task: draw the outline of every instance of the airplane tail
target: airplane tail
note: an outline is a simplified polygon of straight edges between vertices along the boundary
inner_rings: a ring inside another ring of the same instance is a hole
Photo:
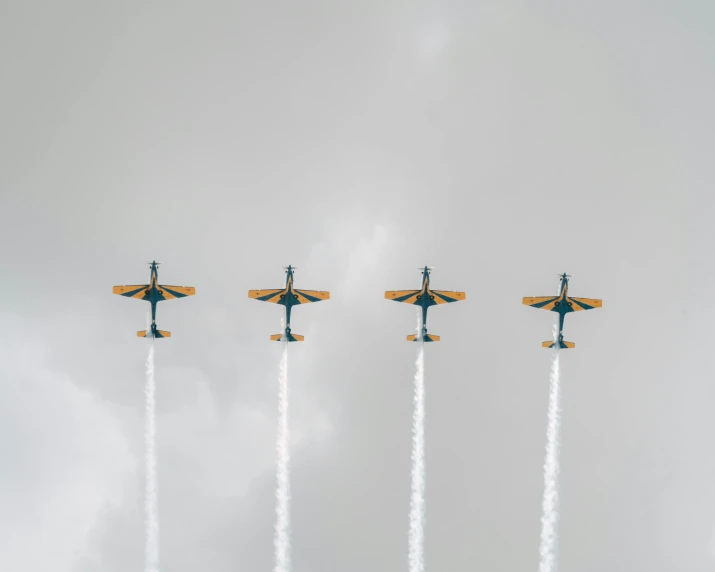
[[[542,343],[542,347],[547,348],[553,348],[556,343],[558,343],[560,348],[562,349],[575,348],[575,343],[567,341],[560,340],[556,342],[549,340],[551,341],[546,341]]]
[[[304,335],[293,334],[290,332],[285,332],[287,333],[271,335],[270,338],[273,341],[282,341],[286,340],[289,342],[300,342],[304,341]]]
[[[137,334],[138,337],[149,338],[154,337],[155,339],[159,338],[167,338],[171,337],[171,333],[167,331],[163,331],[156,329],[154,335],[151,330],[146,330],[138,331]]]
[[[440,336],[432,334],[427,334],[425,333],[423,337],[415,335],[409,335],[406,337],[407,341],[412,341],[416,342],[420,341],[429,342],[436,342],[440,341]]]

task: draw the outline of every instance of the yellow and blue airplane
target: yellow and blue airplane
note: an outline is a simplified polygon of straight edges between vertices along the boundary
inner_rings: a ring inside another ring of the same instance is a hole
[[[571,348],[575,348],[575,343],[563,340],[563,325],[566,314],[573,312],[593,309],[602,307],[602,300],[594,299],[569,297],[568,292],[568,279],[573,276],[564,273],[559,275],[561,283],[559,296],[524,297],[522,304],[539,309],[547,310],[559,313],[559,333],[557,341],[547,341],[542,343],[542,347],[553,348],[556,342],[561,349]]]
[[[113,293],[127,297],[150,302],[151,306],[152,319],[150,330],[144,330],[137,332],[137,337],[167,338],[171,336],[170,332],[157,329],[155,321],[156,317],[156,304],[161,301],[191,296],[195,294],[195,288],[184,286],[170,286],[158,284],[158,266],[162,263],[154,261],[149,264],[151,268],[150,284],[144,285],[113,286]]]
[[[422,270],[423,277],[422,286],[420,290],[386,291],[385,294],[386,299],[413,305],[421,306],[422,310],[422,326],[421,335],[407,335],[407,341],[414,341],[435,342],[440,341],[440,337],[432,334],[428,334],[426,325],[428,308],[435,305],[455,302],[465,300],[466,296],[465,292],[445,291],[432,290],[429,284],[432,267],[425,266]]]
[[[330,293],[326,291],[300,290],[294,288],[293,284],[295,267],[290,266],[284,267],[286,274],[286,283],[284,289],[249,290],[248,297],[256,300],[278,304],[285,307],[286,314],[285,331],[280,334],[271,335],[270,339],[274,341],[300,342],[304,340],[304,336],[291,333],[290,319],[291,309],[293,306],[326,300],[330,299]]]

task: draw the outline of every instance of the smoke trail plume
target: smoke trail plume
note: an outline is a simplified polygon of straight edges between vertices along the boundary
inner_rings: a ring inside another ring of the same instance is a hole
[[[156,433],[155,416],[155,392],[154,361],[154,341],[151,337],[148,355],[146,362],[145,409],[145,520],[146,536],[144,572],[159,572],[159,540],[158,501],[157,490],[155,437]]]
[[[424,374],[424,341],[420,341],[416,363],[416,371],[414,381],[414,397],[412,451],[412,484],[410,514],[409,543],[409,550],[408,555],[410,572],[424,572],[424,527],[425,505],[424,497],[425,487],[425,453],[424,432],[425,412],[424,401],[425,397]],[[418,331],[421,332],[421,322],[418,316]]]
[[[275,551],[275,572],[290,572],[290,561],[290,503],[289,472],[290,466],[289,443],[288,406],[287,366],[287,356],[288,343],[285,339],[282,343],[283,349],[279,369],[279,415],[276,447],[277,451],[276,519],[274,545]]]
[[[547,439],[544,467],[544,489],[542,505],[539,572],[557,572],[558,512],[558,480],[560,469],[559,460],[561,415],[560,400],[560,375],[559,362],[560,348],[556,343],[552,351],[549,393]],[[558,328],[554,326],[554,340],[558,340]]]

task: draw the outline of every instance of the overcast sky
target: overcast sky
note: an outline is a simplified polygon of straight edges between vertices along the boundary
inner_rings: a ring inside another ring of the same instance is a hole
[[[571,295],[604,299],[603,309],[567,317],[564,337],[577,345],[562,355],[563,396],[560,569],[571,572],[698,572],[715,570],[715,405],[713,337],[713,142],[715,87],[714,3],[702,0],[569,2],[365,1],[361,2],[25,2],[0,3],[0,238],[3,254],[0,323],[0,569],[16,572],[122,572],[141,569],[143,560],[143,387],[147,342],[135,338],[150,305],[112,295],[112,285],[147,283],[150,259],[161,260],[160,283],[196,286],[196,297],[159,305],[157,324],[173,338],[156,342],[158,464],[161,556],[164,572],[272,570],[279,345],[268,340],[280,327],[281,308],[247,299],[248,289],[282,287],[284,264],[297,265],[296,287],[331,291],[331,300],[295,310],[291,328],[307,340],[289,347],[294,572],[393,572],[407,569],[412,392],[415,310],[383,299],[385,290],[419,287],[419,266],[433,265],[432,287],[467,291],[467,301],[431,310],[427,325],[443,341],[426,348],[426,560],[428,570],[524,571],[537,569],[550,355],[539,344],[550,337],[553,316],[521,305],[521,297],[555,293],[560,272],[572,272]]]

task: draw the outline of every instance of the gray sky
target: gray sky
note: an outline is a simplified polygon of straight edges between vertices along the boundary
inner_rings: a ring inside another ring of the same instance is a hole
[[[707,571],[715,569],[715,433],[712,342],[713,144],[715,82],[712,2],[409,2],[307,2],[96,3],[5,2],[0,8],[0,239],[4,246],[0,317],[0,569],[17,571],[122,572],[141,569],[143,558],[143,391],[146,344],[136,338],[149,305],[111,295],[111,285],[146,282],[149,259],[162,260],[160,282],[196,286],[197,297],[160,305],[157,323],[174,337],[157,343],[159,494],[163,570],[174,572],[272,569],[278,364],[280,308],[247,299],[247,289],[281,287],[284,264],[297,265],[296,286],[331,291],[331,301],[295,310],[292,329],[307,339],[289,348],[294,571],[406,571],[414,347],[403,339],[414,330],[415,310],[383,300],[384,290],[418,287],[420,265],[434,265],[433,287],[467,291],[467,301],[430,311],[429,326],[443,341],[426,349],[426,563],[429,570],[536,570],[537,563],[549,358],[539,343],[550,336],[552,316],[521,306],[521,296],[554,293],[559,272],[572,272],[571,294],[605,299],[603,309],[567,318],[566,337],[578,346],[562,356],[563,406],[560,568],[572,572]]]

